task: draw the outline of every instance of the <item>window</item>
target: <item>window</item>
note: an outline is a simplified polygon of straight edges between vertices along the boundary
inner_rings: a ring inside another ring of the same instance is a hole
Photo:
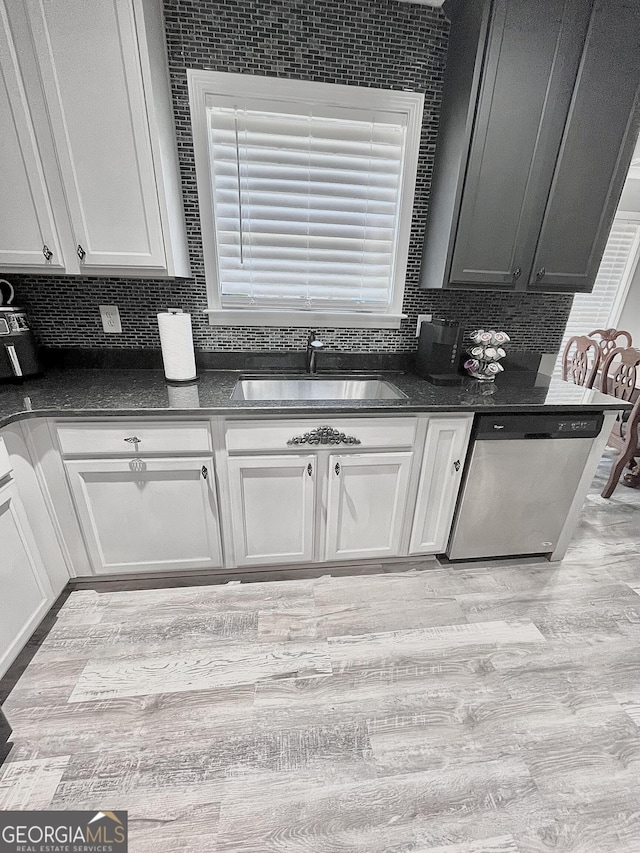
[[[628,219],[624,213],[614,220],[592,292],[587,294],[576,294],[558,356],[554,374],[560,376],[562,372],[562,358],[566,344],[571,337],[579,335],[587,335],[594,330],[615,327],[619,319],[629,285],[633,277],[638,260],[640,249],[640,218]]]
[[[189,86],[210,320],[213,324],[399,328],[401,318],[423,104],[422,94],[203,71],[189,71]]]

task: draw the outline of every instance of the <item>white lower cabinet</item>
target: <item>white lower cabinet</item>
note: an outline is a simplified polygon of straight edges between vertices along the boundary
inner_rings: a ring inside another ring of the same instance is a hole
[[[315,509],[316,456],[306,455],[231,457],[228,461],[228,469],[231,506],[231,526],[237,566],[264,565],[308,561],[313,560]]]
[[[212,457],[208,456],[182,458],[115,458],[84,460],[67,460],[65,465],[78,516],[93,569],[98,574],[129,573],[156,571],[190,570],[223,566]]]
[[[325,559],[334,560],[397,556],[400,552],[401,538],[413,452],[397,452],[392,453],[344,454],[329,455]]]
[[[53,592],[48,582],[36,547],[14,482],[10,479],[0,490],[0,677],[4,674],[46,612],[53,600]]]
[[[455,509],[473,417],[469,414],[449,417],[435,417],[429,420],[428,425],[409,549],[409,554],[433,554],[445,551]]]

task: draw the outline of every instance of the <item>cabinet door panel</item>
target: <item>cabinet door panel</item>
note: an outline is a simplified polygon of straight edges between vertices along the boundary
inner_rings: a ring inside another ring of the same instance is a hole
[[[263,565],[313,560],[313,541],[315,498],[315,477],[316,459],[314,455],[299,456],[270,456],[247,458],[230,458],[228,462],[232,510],[232,525],[237,565]]]
[[[640,78],[640,7],[635,0],[596,0],[580,66],[538,244],[530,282],[531,288],[591,291],[593,286],[631,158],[638,131],[638,101]]]
[[[588,20],[589,0],[495,0],[478,108],[459,218],[450,279],[454,283],[490,284],[509,288],[524,284],[528,277],[545,203],[580,57],[580,48]]]
[[[64,268],[44,174],[17,56],[4,6],[0,6],[0,127],[0,185],[2,189],[3,214],[0,218],[0,268],[29,267],[57,270]],[[49,261],[45,256],[45,246],[53,253]]]
[[[431,554],[444,552],[452,522],[456,500],[461,481],[464,461],[473,417],[432,419],[428,426],[417,500],[409,550],[411,554]]]
[[[336,455],[329,456],[329,482],[327,503],[326,559],[331,560],[392,556],[399,555],[402,526],[413,452],[396,453]]]
[[[30,541],[25,519],[14,484],[10,484],[0,489],[0,540],[1,546],[0,571],[0,677],[4,674],[46,611],[53,597],[50,589],[43,579],[43,568],[39,563],[39,558]]]
[[[125,0],[25,0],[39,64],[76,241],[86,253],[80,267],[163,267],[165,263],[159,207],[134,22],[132,4]]]
[[[222,565],[212,459],[208,457],[185,459],[153,459],[69,461],[65,463],[74,500],[93,567],[96,573],[108,573],[210,568]],[[208,476],[203,476],[203,466]]]

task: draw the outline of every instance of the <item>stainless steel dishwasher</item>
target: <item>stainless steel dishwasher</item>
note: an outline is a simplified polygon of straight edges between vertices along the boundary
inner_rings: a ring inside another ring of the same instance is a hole
[[[468,460],[447,554],[452,559],[549,553],[553,551],[566,518],[594,440],[602,429],[603,417],[601,413],[560,414],[519,414],[503,416],[479,416],[474,427],[472,450]]]

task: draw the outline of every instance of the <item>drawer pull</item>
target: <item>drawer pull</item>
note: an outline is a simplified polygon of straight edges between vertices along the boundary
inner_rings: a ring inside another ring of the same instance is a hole
[[[339,463],[336,463],[335,467],[335,471],[336,475],[340,475],[341,468]]]
[[[458,460],[456,460],[453,464],[453,466],[456,472],[459,472],[461,465],[460,461]]]
[[[83,263],[86,256],[86,252],[82,246],[81,244],[78,244],[76,251],[77,256],[82,264],[82,261]]]
[[[313,475],[313,467],[311,463],[309,463],[307,467],[307,472],[310,477]]]
[[[46,261],[49,262],[53,256],[53,253],[45,243],[43,246],[42,252],[44,257]]]
[[[300,436],[293,437],[287,441],[287,445],[300,445],[304,444],[313,445],[336,445],[340,444],[353,445],[358,445],[362,442],[355,437],[346,435],[338,430],[328,426],[323,426],[315,429]]]
[[[128,437],[124,438],[124,441],[131,444],[137,444],[141,442],[141,438],[140,440],[137,436],[131,436],[133,437]]]
[[[204,480],[206,481],[208,476],[208,469],[203,465],[201,469],[201,473]]]

